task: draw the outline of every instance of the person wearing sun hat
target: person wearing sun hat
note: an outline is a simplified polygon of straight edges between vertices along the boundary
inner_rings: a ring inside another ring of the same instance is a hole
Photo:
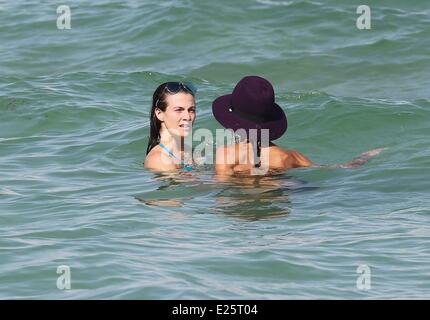
[[[212,106],[212,111],[215,118],[221,125],[236,132],[242,140],[231,145],[217,147],[215,169],[218,174],[233,174],[238,172],[245,173],[283,171],[287,169],[304,167],[325,168],[355,168],[365,164],[368,160],[377,155],[386,148],[377,148],[364,153],[344,164],[318,165],[313,163],[301,153],[295,150],[286,150],[275,145],[272,141],[278,139],[286,132],[288,125],[287,118],[283,110],[275,101],[275,95],[273,87],[269,81],[259,76],[246,76],[237,83],[232,93],[221,96],[214,100]],[[260,167],[266,170],[260,171],[255,169]]]
[[[275,101],[275,95],[273,87],[269,81],[259,76],[246,76],[237,83],[232,93],[221,96],[214,100],[212,106],[212,111],[215,118],[224,128],[232,130],[238,134],[242,141],[229,146],[222,146],[217,149],[215,167],[217,172],[226,174],[247,171],[260,167],[269,170],[284,170],[289,168],[308,167],[312,165],[312,161],[296,150],[285,150],[275,145],[272,141],[278,139],[286,132],[288,125],[287,117],[282,109]],[[266,143],[262,143],[264,134],[266,134]]]

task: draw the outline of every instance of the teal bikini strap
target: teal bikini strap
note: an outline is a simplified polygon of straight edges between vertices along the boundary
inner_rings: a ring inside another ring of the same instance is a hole
[[[181,161],[179,162],[183,165],[183,169],[186,171],[191,171],[192,169],[192,167],[186,164],[184,164],[184,162],[176,157],[173,152],[164,145],[165,144],[159,143],[160,147],[161,147],[166,151],[172,156],[177,159]]]
[[[178,159],[173,153],[170,149],[168,149],[164,144],[160,143],[159,143],[160,147],[161,147],[166,151],[172,156],[177,159]]]

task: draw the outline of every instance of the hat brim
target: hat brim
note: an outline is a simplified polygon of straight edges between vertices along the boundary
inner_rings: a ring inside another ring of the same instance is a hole
[[[241,117],[233,112],[230,112],[229,109],[232,105],[231,99],[233,94],[229,94],[227,95],[221,96],[214,100],[212,107],[212,111],[215,118],[223,127],[234,130],[243,129],[247,130],[252,129],[269,129],[269,141],[275,140],[282,136],[287,129],[288,124],[286,115],[280,106],[275,103],[271,111],[270,115],[267,115],[267,120],[263,122],[255,122]]]

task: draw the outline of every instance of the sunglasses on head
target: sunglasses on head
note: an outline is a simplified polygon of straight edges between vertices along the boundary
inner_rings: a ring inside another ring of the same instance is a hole
[[[185,83],[179,82],[167,82],[165,86],[165,90],[166,88],[168,92],[174,94],[179,92],[182,90],[184,90],[195,96],[197,89],[192,83],[188,82],[183,82]]]
[[[179,82],[167,82],[163,90],[167,90],[169,93],[174,94],[184,90],[194,96],[196,95],[197,89],[191,82],[183,82],[185,83]],[[158,106],[159,98],[156,102],[155,106]]]

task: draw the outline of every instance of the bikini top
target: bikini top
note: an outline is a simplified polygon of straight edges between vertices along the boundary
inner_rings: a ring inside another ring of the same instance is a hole
[[[177,159],[180,160],[180,164],[183,166],[183,170],[186,171],[190,171],[192,170],[192,166],[190,166],[184,163],[183,160],[178,159],[171,150],[167,148],[164,144],[160,143],[159,142],[159,146],[163,148],[164,150],[168,152],[168,154]]]

